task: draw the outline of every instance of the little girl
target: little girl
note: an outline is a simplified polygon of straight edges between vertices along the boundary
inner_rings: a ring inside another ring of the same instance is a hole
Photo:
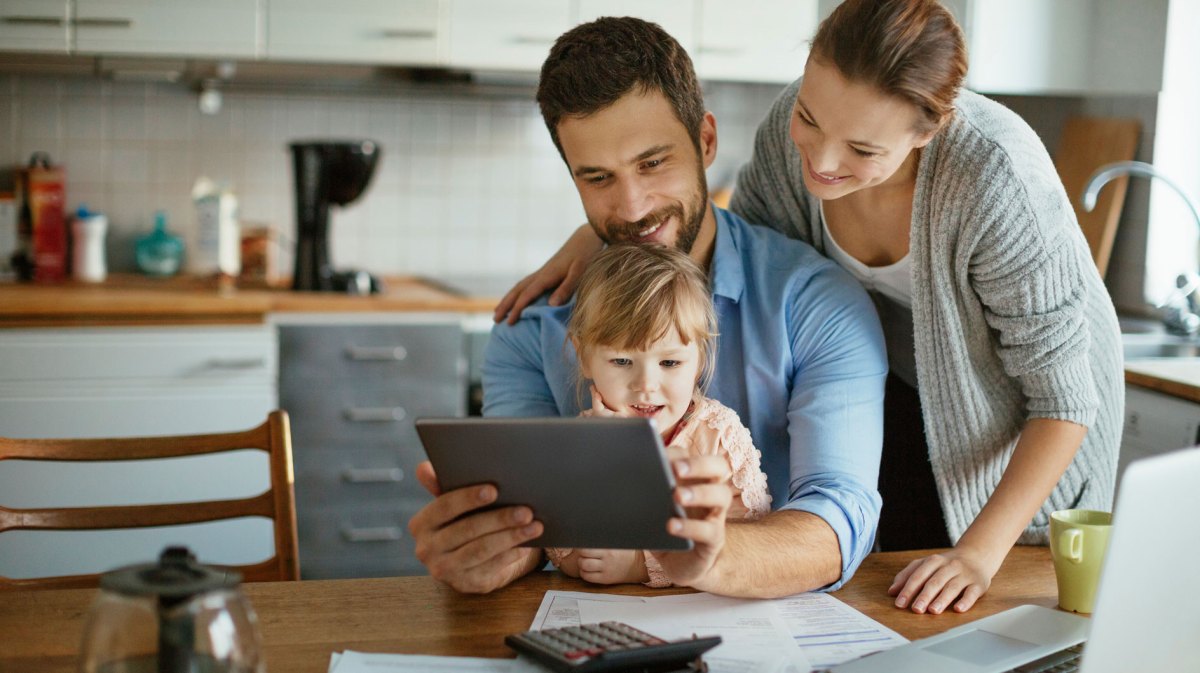
[[[590,381],[592,408],[581,415],[653,418],[670,455],[723,455],[729,460],[734,497],[727,516],[731,519],[756,519],[769,512],[771,497],[750,434],[733,410],[703,395],[715,366],[716,321],[704,272],[683,252],[664,246],[627,244],[611,246],[596,256],[581,279],[567,333],[578,358],[581,393],[584,381]],[[548,558],[566,574],[600,584],[643,582],[653,587],[671,586],[670,579],[650,551],[566,549],[547,549]]]

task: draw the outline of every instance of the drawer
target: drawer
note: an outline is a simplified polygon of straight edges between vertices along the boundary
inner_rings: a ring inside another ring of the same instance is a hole
[[[366,502],[379,505],[398,504],[403,500],[428,500],[432,498],[415,478],[415,468],[425,457],[423,452],[384,446],[349,446],[338,452],[305,452],[305,459],[295,459],[296,497],[304,509],[321,509],[334,507],[351,508]]]
[[[396,381],[388,390],[347,382],[340,385],[311,386],[300,392],[285,386],[281,391],[281,405],[291,415],[293,440],[298,447],[317,447],[323,445],[349,446],[362,441],[385,441],[400,438],[411,438],[416,446],[413,420],[423,416],[460,416],[465,414],[466,398],[465,386],[462,382],[431,384],[406,381],[403,385]]]
[[[279,326],[281,359],[288,364],[281,372],[281,380],[286,388],[290,381],[352,380],[359,384],[395,381],[402,377],[416,376],[433,379],[461,378],[466,376],[465,340],[458,324],[413,324],[409,325],[383,325]]]
[[[409,519],[425,504],[425,500],[409,499],[394,505],[364,503],[354,508],[340,508],[298,512],[299,546],[303,578],[328,577],[353,577],[369,568],[374,575],[395,575],[407,570],[410,574],[421,565],[415,558],[414,543],[407,529]]]
[[[275,384],[277,345],[274,328],[269,326],[199,327],[178,328],[13,329],[0,332],[0,381],[33,381],[37,382],[126,379],[226,385]]]

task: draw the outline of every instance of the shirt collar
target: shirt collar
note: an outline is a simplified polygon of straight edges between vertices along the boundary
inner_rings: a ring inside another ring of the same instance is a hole
[[[729,212],[714,205],[713,209],[716,222],[716,229],[713,254],[710,271],[711,284],[713,294],[727,298],[735,302],[739,301],[745,289],[745,278],[743,260],[733,235]]]

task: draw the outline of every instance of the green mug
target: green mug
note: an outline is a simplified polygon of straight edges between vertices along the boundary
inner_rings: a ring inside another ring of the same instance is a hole
[[[1055,511],[1050,518],[1050,548],[1056,575],[1060,608],[1068,611],[1091,614],[1093,608],[1102,565],[1111,529],[1112,513],[1082,509]]]

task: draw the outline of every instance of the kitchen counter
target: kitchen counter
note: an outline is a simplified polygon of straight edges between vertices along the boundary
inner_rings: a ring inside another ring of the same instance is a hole
[[[1129,360],[1125,364],[1125,379],[1127,384],[1143,387],[1200,404],[1200,358],[1154,358]]]
[[[404,311],[490,313],[507,285],[496,288],[497,297],[466,296],[435,283],[415,277],[385,278],[385,293],[363,297],[329,293],[301,292],[265,287],[220,288],[213,282],[191,277],[157,279],[131,274],[116,274],[100,285],[69,282],[52,285],[6,282],[0,284],[0,327],[104,326],[109,325],[226,324],[263,323],[268,313],[307,312],[400,312]]]

